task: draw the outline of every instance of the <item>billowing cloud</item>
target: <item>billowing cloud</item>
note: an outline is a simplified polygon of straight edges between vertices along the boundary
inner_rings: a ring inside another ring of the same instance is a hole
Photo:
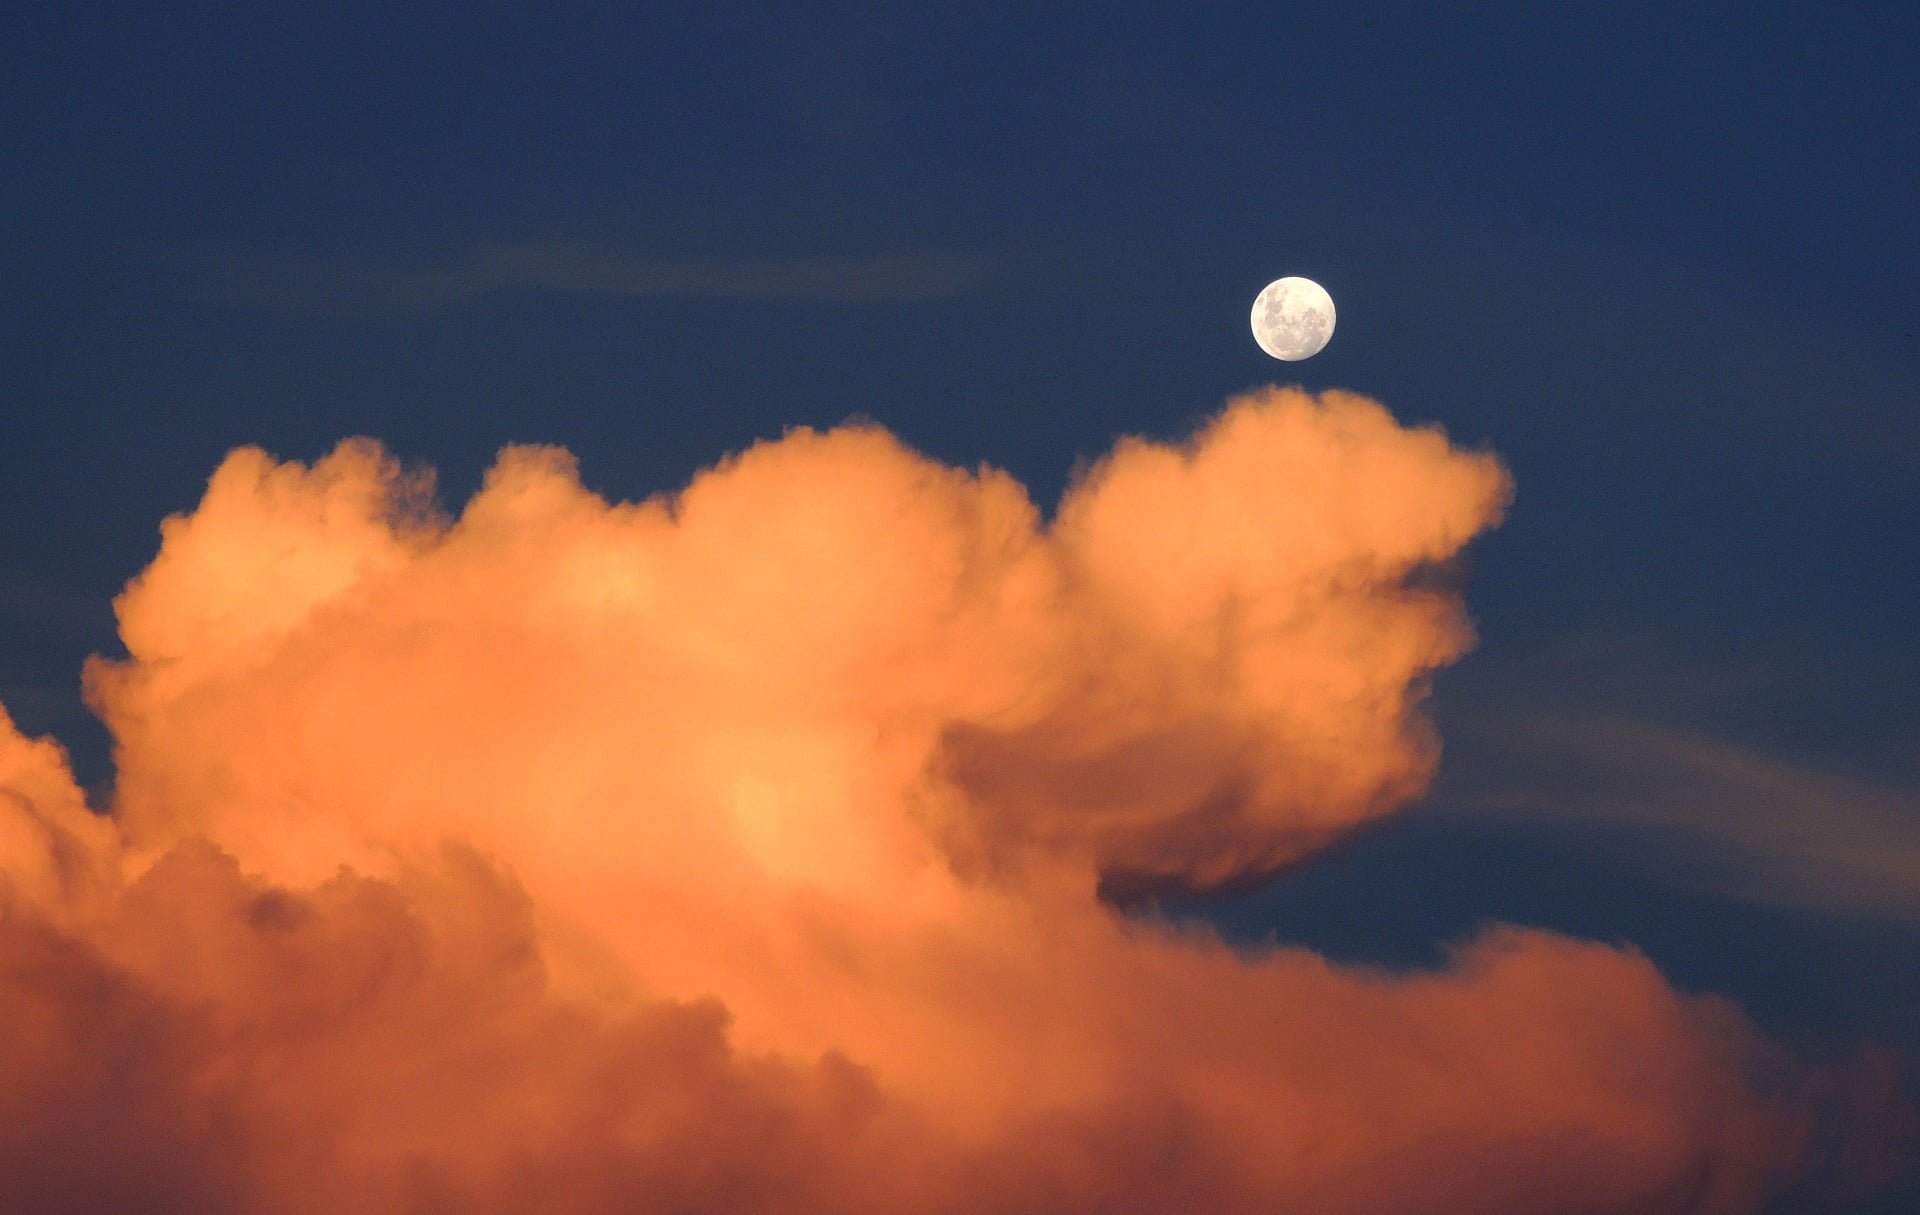
[[[510,448],[457,519],[436,510],[428,480],[361,440],[308,467],[236,451],[117,604],[128,659],[91,665],[86,686],[117,741],[112,814],[90,814],[56,747],[0,724],[0,1170],[40,1207],[266,1211],[1321,1212],[1751,1212],[1803,1170],[1834,1082],[1765,1040],[1726,1002],[1677,993],[1634,952],[1507,928],[1468,945],[1442,970],[1402,975],[1339,967],[1303,949],[1233,950],[1202,931],[1128,919],[1102,893],[1269,875],[1403,803],[1431,778],[1437,752],[1419,707],[1426,677],[1471,640],[1445,567],[1504,508],[1505,471],[1352,395],[1271,390],[1240,399],[1184,445],[1126,441],[1073,487],[1049,521],[1006,474],[940,466],[872,427],[794,432],[721,463],[673,497],[611,505],[583,489],[565,452]]]

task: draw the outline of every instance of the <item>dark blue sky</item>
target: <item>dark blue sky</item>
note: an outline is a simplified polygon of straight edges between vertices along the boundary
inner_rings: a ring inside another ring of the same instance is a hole
[[[1005,465],[1050,501],[1074,465],[1125,433],[1177,434],[1238,389],[1274,379],[1357,389],[1508,459],[1519,488],[1508,525],[1476,548],[1471,597],[1484,645],[1436,689],[1450,766],[1430,805],[1305,874],[1221,912],[1238,932],[1281,931],[1359,957],[1412,960],[1494,916],[1639,942],[1683,984],[1727,989],[1782,1031],[1920,1045],[1920,527],[1920,10],[1911,5],[1606,5],[1572,16],[1552,6],[1207,5],[899,14],[896,10],[447,5],[23,6],[0,31],[0,471],[0,695],[29,729],[59,731],[95,779],[106,759],[75,693],[82,655],[113,646],[107,600],[153,553],[162,515],[189,506],[222,452],[243,442],[306,459],[359,432],[437,468],[456,502],[507,440],[564,443],[604,493],[639,497],[786,425],[871,416],[943,459]],[[1252,294],[1287,272],[1325,282],[1341,308],[1334,344],[1308,364],[1267,361],[1245,332]]]

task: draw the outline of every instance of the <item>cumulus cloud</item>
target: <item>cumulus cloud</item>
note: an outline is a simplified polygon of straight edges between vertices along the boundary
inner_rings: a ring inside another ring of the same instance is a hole
[[[1426,678],[1471,641],[1445,568],[1508,500],[1503,468],[1354,395],[1268,390],[1239,400],[1184,444],[1125,441],[1072,488],[1049,521],[1005,473],[943,467],[871,426],[794,432],[720,463],[672,497],[610,504],[583,489],[565,452],[511,447],[456,519],[434,506],[430,481],[360,440],[308,467],[235,451],[116,604],[128,659],[90,665],[86,688],[117,742],[112,813],[89,813],[55,745],[0,724],[0,1025],[0,1168],[43,1207],[269,1211],[1508,1212],[1751,1212],[1803,1169],[1830,1079],[1763,1038],[1726,1002],[1675,993],[1637,953],[1508,928],[1466,945],[1445,969],[1402,976],[1338,966],[1302,949],[1233,950],[1201,931],[1131,920],[1112,906],[1114,890],[1205,886],[1272,873],[1407,801],[1432,777],[1437,750],[1419,707]]]

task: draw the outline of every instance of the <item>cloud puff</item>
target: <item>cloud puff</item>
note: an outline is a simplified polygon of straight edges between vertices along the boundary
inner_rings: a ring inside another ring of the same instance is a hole
[[[510,448],[457,519],[438,513],[427,481],[361,440],[308,467],[236,451],[117,604],[128,660],[92,664],[86,686],[118,745],[112,815],[90,815],[53,745],[0,726],[0,1023],[27,1027],[0,1049],[0,1167],[49,1208],[125,1201],[195,1210],[1416,1212],[1752,1212],[1804,1165],[1823,1077],[1762,1038],[1724,1001],[1677,994],[1634,952],[1516,930],[1495,931],[1431,974],[1342,968],[1301,949],[1236,952],[1204,933],[1125,918],[1102,893],[1268,875],[1404,802],[1431,777],[1435,744],[1418,708],[1425,679],[1471,639],[1443,569],[1507,501],[1505,471],[1358,396],[1271,390],[1240,399],[1184,445],[1125,441],[1070,491],[1049,522],[1006,474],[940,466],[872,427],[794,432],[721,463],[673,497],[613,505],[583,490],[565,452]]]

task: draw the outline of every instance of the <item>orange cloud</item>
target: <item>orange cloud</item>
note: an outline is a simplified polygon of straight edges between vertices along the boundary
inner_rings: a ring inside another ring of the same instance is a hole
[[[0,1051],[0,1166],[43,1205],[267,1211],[1555,1211],[1751,1212],[1801,1167],[1816,1080],[1719,1001],[1677,995],[1634,953],[1507,929],[1467,947],[1445,971],[1401,976],[1337,967],[1304,950],[1234,951],[1202,933],[1124,918],[1100,894],[1126,885],[1206,885],[1273,872],[1406,801],[1431,777],[1436,747],[1418,708],[1426,677],[1471,641],[1460,603],[1431,574],[1499,516],[1510,490],[1503,469],[1354,395],[1271,390],[1241,399],[1183,446],[1126,441],[1070,490],[1050,522],[1005,473],[945,468],[871,427],[795,432],[718,465],[674,497],[611,505],[583,489],[565,452],[510,448],[456,520],[374,443],[349,442],[310,468],[236,451],[116,605],[130,658],[89,666],[88,694],[115,734],[118,780],[110,817],[89,814],[56,748],[0,725],[0,1024],[28,1027]]]

